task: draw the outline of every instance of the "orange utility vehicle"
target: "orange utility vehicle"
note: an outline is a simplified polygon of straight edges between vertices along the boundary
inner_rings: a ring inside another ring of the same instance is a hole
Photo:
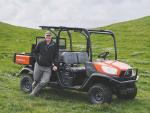
[[[39,26],[43,29],[50,30],[54,35],[53,39],[56,43],[58,48],[59,48],[59,64],[57,72],[52,71],[52,75],[49,82],[48,86],[53,87],[60,87],[68,89],[81,91],[86,92],[88,92],[88,96],[91,103],[99,105],[100,104],[106,103],[110,104],[112,100],[112,95],[114,94],[116,95],[118,99],[133,99],[136,97],[137,93],[137,88],[135,82],[139,81],[138,80],[139,76],[137,76],[138,72],[138,68],[133,68],[130,66],[124,63],[117,61],[117,52],[115,36],[113,32],[112,31],[104,30],[90,30],[83,28],[62,27],[46,26]],[[33,51],[35,47],[39,41],[44,40],[44,37],[36,37],[36,44],[32,44],[31,51],[31,53],[27,53],[23,54],[17,53],[14,54],[14,62],[18,64],[23,64],[26,66],[21,70],[20,74],[24,74],[20,81],[20,87],[22,91],[26,92],[30,92],[32,88],[33,76],[35,59],[33,56]],[[112,37],[114,41],[115,59],[113,60],[107,59],[106,56],[110,53],[108,52],[104,52],[98,55],[99,60],[93,61],[92,59],[92,55],[91,34],[96,34],[99,36],[96,38],[100,38],[99,35],[104,34],[112,36]],[[85,51],[74,51],[72,48],[72,38],[71,33],[76,31],[79,35],[79,33],[85,37],[86,41],[86,47]],[[66,38],[60,38],[61,31],[67,33],[69,38],[69,43],[71,43],[67,45],[66,42]],[[66,46],[70,45],[69,49],[66,48]],[[54,32],[58,30],[58,33]]]

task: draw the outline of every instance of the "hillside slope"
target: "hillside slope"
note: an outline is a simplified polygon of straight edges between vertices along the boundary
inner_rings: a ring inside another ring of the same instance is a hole
[[[140,55],[138,56],[137,57],[144,60],[148,60],[150,57],[150,55],[148,51],[150,46],[150,31],[149,33],[150,27],[149,29],[150,23],[150,16],[146,17],[138,19],[125,22],[118,23],[107,26],[98,29],[108,29],[114,32],[115,33],[117,42],[118,50],[128,51],[130,52],[128,53],[132,55],[130,56],[135,56],[131,54],[136,53],[145,53],[144,55],[140,57]],[[123,55],[124,55],[119,52],[118,56]]]

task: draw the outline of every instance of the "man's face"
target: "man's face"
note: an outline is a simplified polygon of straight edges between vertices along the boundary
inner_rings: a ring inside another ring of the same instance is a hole
[[[52,36],[50,35],[45,35],[46,42],[47,41],[51,41]]]

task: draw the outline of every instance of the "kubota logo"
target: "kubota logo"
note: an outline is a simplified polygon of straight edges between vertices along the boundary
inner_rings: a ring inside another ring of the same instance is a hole
[[[22,62],[26,62],[25,61],[24,59],[16,59],[16,61]]]

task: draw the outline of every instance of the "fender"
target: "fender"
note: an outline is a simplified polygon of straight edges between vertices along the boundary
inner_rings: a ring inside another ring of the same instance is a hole
[[[107,79],[111,82],[115,82],[119,84],[125,84],[130,83],[137,82],[139,78],[139,75],[138,77],[137,75],[135,80],[121,81],[118,80],[118,77],[114,77],[113,75],[113,77],[109,75],[101,73],[95,72],[97,73],[93,73],[87,80],[83,85],[81,88],[82,89],[86,88],[86,86],[87,86],[93,81],[92,78],[97,77],[102,77]]]
[[[28,66],[25,67],[21,70],[19,74],[22,74],[31,72],[32,75],[34,72],[33,68],[32,68]]]
[[[91,80],[95,77],[101,77],[106,78],[110,80],[113,78],[109,75],[108,75],[101,73],[97,72],[95,73],[94,73],[90,76],[89,77],[86,81],[82,86],[81,89],[83,89],[90,84],[93,80]]]

